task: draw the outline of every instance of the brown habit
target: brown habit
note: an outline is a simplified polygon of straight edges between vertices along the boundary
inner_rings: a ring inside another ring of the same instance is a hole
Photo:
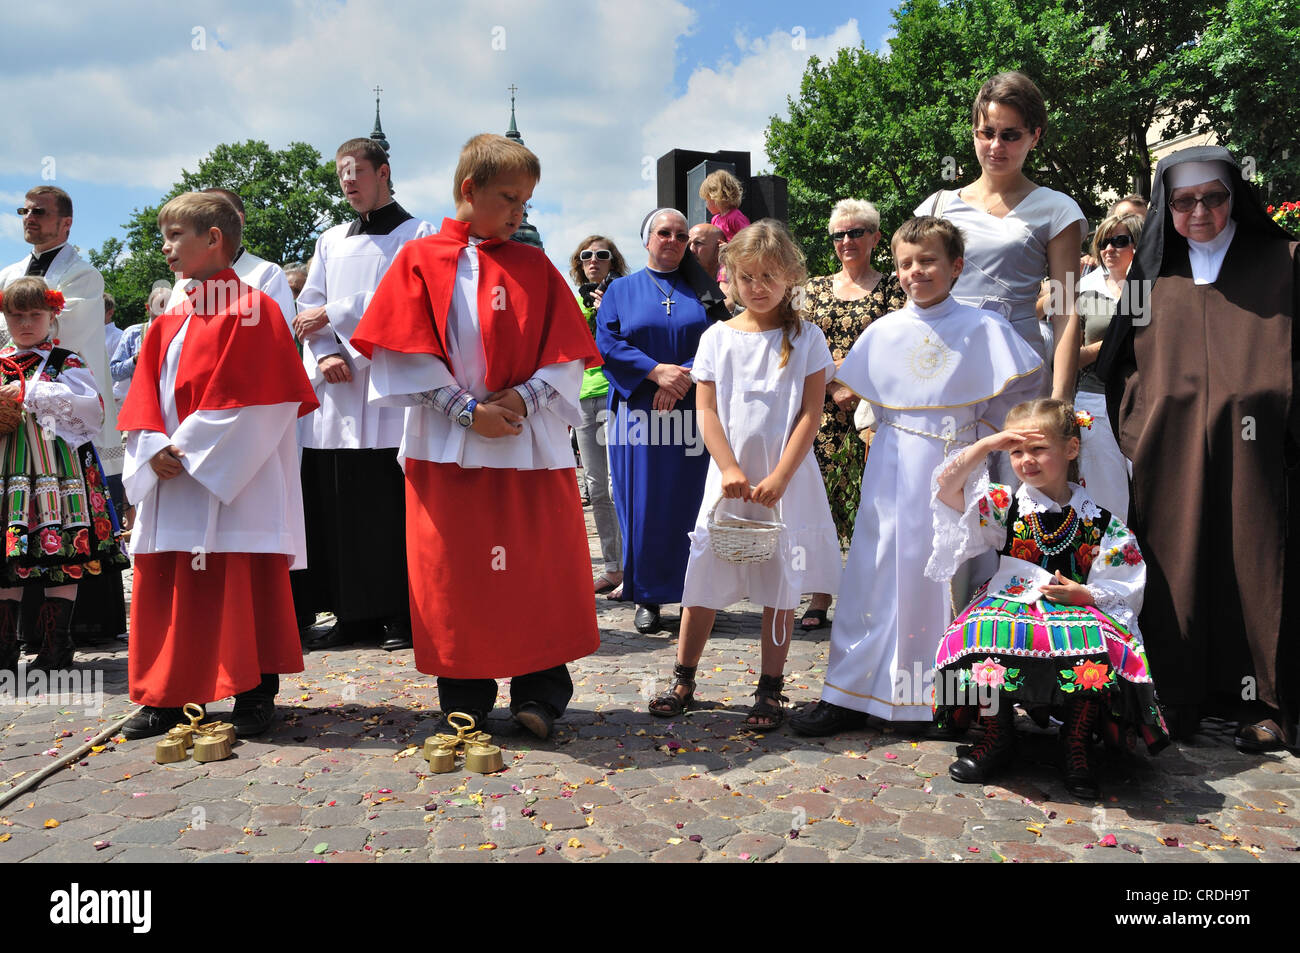
[[[1133,360],[1118,409],[1120,447],[1133,463],[1132,525],[1148,562],[1148,579],[1140,622],[1158,693],[1166,705],[1199,705],[1211,695],[1248,696],[1253,676],[1259,701],[1281,710],[1289,732],[1294,730],[1300,681],[1300,632],[1295,631],[1293,599],[1300,563],[1297,528],[1300,497],[1294,469],[1298,418],[1294,409],[1293,323],[1300,300],[1300,267],[1294,242],[1256,237],[1239,228],[1230,245],[1216,283],[1194,285],[1185,244],[1170,250],[1165,269],[1152,290],[1149,325],[1134,328]]]

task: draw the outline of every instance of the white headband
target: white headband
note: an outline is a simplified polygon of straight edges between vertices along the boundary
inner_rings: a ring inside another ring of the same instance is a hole
[[[1178,188],[1194,186],[1217,180],[1221,182],[1232,192],[1232,178],[1227,164],[1218,160],[1197,162],[1185,162],[1174,166],[1165,173],[1165,183],[1170,192]]]
[[[653,223],[658,216],[666,212],[671,212],[681,217],[685,223],[685,217],[679,210],[669,207],[661,207],[649,213],[643,221],[641,229],[641,237],[643,242],[643,246],[648,247],[651,230]]]

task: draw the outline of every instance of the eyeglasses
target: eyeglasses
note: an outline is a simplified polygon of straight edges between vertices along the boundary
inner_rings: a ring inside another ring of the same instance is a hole
[[[50,214],[50,210],[39,207],[25,207],[16,209],[18,215],[25,218],[29,215],[33,215],[37,217],[41,217]]]
[[[584,262],[592,260],[605,261],[612,259],[612,253],[607,249],[589,250],[584,250],[579,253],[579,260]]]
[[[875,230],[860,227],[836,232],[831,232],[829,236],[833,244],[841,242],[846,239],[851,240],[856,240],[861,238],[870,231]]]
[[[1202,205],[1207,209],[1214,209],[1219,207],[1230,199],[1230,193],[1226,191],[1217,191],[1198,197],[1185,195],[1169,201],[1169,205],[1174,211],[1184,214],[1192,212],[1198,203]]]
[[[1105,250],[1108,246],[1113,246],[1117,249],[1125,248],[1133,243],[1132,237],[1128,235],[1113,235],[1101,241],[1098,245],[1098,250]]]
[[[1004,143],[1015,143],[1028,133],[1024,130],[1012,128],[999,130],[987,127],[974,129],[975,136],[985,141],[991,141],[999,137]]]
[[[688,238],[687,232],[674,232],[669,229],[657,229],[654,234],[658,236],[661,240],[687,242]]]

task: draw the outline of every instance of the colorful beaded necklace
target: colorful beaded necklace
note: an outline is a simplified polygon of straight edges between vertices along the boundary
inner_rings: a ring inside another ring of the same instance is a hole
[[[1069,548],[1078,529],[1080,523],[1078,515],[1072,506],[1067,506],[1063,512],[1064,518],[1061,525],[1054,532],[1048,533],[1043,530],[1037,513],[1026,514],[1024,520],[1041,552],[1050,557],[1060,554]]]

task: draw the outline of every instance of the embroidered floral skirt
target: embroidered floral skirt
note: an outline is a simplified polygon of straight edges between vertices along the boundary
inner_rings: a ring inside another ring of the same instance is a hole
[[[0,467],[3,473],[3,487],[0,496],[5,529],[4,565],[0,585],[12,586],[33,583],[52,586],[74,583],[87,575],[100,575],[105,565],[127,566],[128,562],[117,538],[103,470],[91,442],[74,449],[60,439],[48,439],[28,414],[15,432],[0,438]]]
[[[1152,754],[1168,744],[1167,731],[1160,714],[1145,653],[1140,639],[1096,607],[1061,605],[1042,600],[1025,603],[990,597],[981,589],[966,610],[949,626],[938,646],[934,684],[936,713],[941,722],[948,719],[956,708],[988,704],[994,692],[1023,707],[1063,707],[1073,699],[1094,695],[1103,701],[1103,728],[1114,742],[1140,734]]]

